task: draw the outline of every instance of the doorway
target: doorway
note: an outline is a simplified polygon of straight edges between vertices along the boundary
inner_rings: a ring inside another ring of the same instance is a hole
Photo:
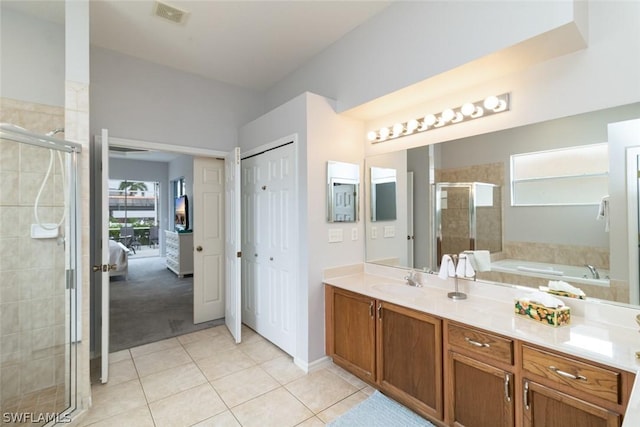
[[[197,155],[205,157],[219,157],[222,153],[206,150],[113,138],[109,138],[110,145],[116,146],[121,150],[138,153],[134,156],[129,153],[128,157],[141,158],[142,154],[158,156],[179,156],[183,159],[177,161],[183,164],[193,165],[193,156]],[[157,200],[160,205],[158,222],[159,232],[157,249],[162,256],[166,253],[164,231],[171,227],[173,223],[173,195],[169,195],[170,191],[170,179],[178,175],[167,172],[164,180],[160,180],[159,189],[160,195]],[[97,283],[92,276],[92,294],[99,297],[92,299],[92,354],[97,355],[103,351],[102,342],[107,342],[104,338],[100,340],[100,320],[103,311],[102,302],[99,298],[101,282]],[[193,309],[193,276],[179,277],[167,269],[162,257],[156,257],[155,267],[151,267],[155,272],[170,276],[175,283],[184,282],[188,283],[188,293],[184,290],[179,292],[182,298],[189,307],[191,314]],[[150,274],[143,274],[143,278],[155,294],[150,293],[135,307],[138,312],[148,311],[154,302],[149,296],[160,298],[162,293],[158,289],[158,284],[169,279],[149,279]],[[171,336],[189,332],[186,327],[193,327],[193,316],[188,319],[175,319],[165,322],[165,328]],[[152,342],[166,337],[149,332],[141,321],[138,334],[144,337],[147,342]],[[129,267],[134,268],[134,263],[139,262],[153,263],[153,258],[137,258],[133,255],[130,261]],[[91,215],[98,218],[92,223],[92,235],[97,236],[97,231],[102,224],[101,216]],[[196,326],[196,330],[220,324],[221,321],[203,323]],[[93,189],[99,187],[101,179],[94,176]],[[129,282],[136,279],[135,272],[131,269],[128,276]],[[94,170],[100,170],[99,163],[95,158],[96,149],[94,149]],[[177,299],[171,297],[170,308],[179,305]],[[109,286],[112,290],[118,285],[118,281],[110,282]],[[130,176],[130,179],[138,181],[143,180],[140,176]],[[92,205],[95,212],[99,211],[94,200]],[[96,145],[101,144],[101,138],[96,138]],[[189,180],[190,174],[180,174]],[[96,254],[100,251],[94,247],[92,253]],[[165,285],[166,288],[175,288],[175,285]],[[145,271],[146,267],[140,267],[139,271]],[[156,158],[156,167],[151,169],[158,169],[158,163]],[[191,195],[191,190],[187,188],[187,194]],[[94,194],[100,194],[97,190]],[[93,237],[92,242],[97,240]],[[123,282],[119,285],[125,286]]]

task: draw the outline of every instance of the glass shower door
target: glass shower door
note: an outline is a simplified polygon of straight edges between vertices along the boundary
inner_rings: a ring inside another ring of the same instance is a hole
[[[78,324],[76,274],[77,247],[76,198],[77,147],[44,135],[36,135],[2,124],[0,137],[0,172],[3,184],[0,196],[0,311],[1,315],[0,332],[0,404],[3,424],[43,425],[52,421],[64,422],[70,418],[67,414],[76,408],[76,346],[80,339]]]

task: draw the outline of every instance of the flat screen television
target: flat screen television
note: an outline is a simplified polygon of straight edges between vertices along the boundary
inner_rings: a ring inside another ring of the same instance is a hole
[[[188,200],[186,195],[175,198],[175,220],[174,222],[175,230],[180,231],[189,230],[189,213]]]

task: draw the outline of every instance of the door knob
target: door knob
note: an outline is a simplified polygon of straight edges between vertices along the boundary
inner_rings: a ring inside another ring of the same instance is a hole
[[[202,246],[197,246],[196,249],[199,253],[200,252],[203,250]]]

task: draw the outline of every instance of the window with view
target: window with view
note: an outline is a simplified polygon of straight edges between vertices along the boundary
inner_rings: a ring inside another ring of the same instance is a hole
[[[560,149],[511,155],[511,206],[584,205],[600,203],[601,199],[608,194],[608,173],[609,165],[608,144],[602,143]]]

